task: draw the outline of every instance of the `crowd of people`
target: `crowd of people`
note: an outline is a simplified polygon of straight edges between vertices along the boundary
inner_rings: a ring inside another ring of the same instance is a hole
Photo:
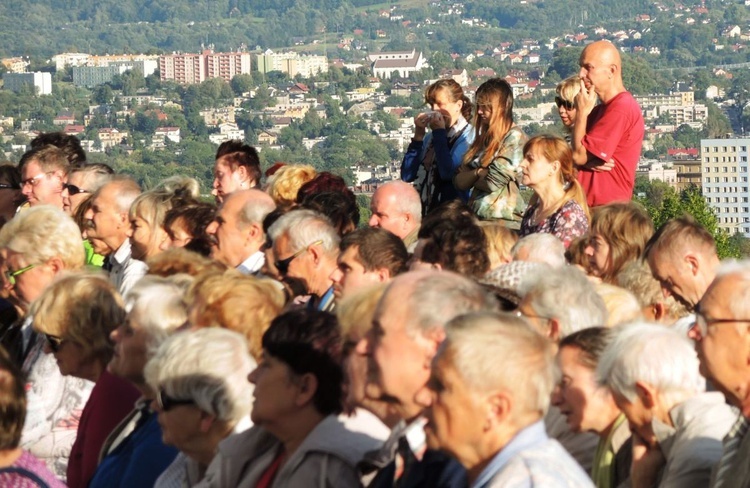
[[[643,129],[639,110],[622,84],[620,59],[613,45],[597,41],[582,51],[579,76],[562,82],[555,97],[568,138],[540,134],[528,139],[513,122],[513,93],[506,81],[494,78],[478,88],[475,106],[453,81],[441,80],[427,88],[425,99],[431,110],[415,117],[415,135],[404,156],[401,181],[386,182],[372,194],[370,220],[361,222],[357,199],[341,177],[299,164],[276,164],[262,173],[256,149],[237,140],[220,145],[214,165],[213,203],[202,200],[196,180],[172,177],[147,190],[104,164],[89,164],[75,137],[41,133],[18,164],[0,165],[0,281],[0,485],[86,488],[177,487],[400,487],[749,487],[750,363],[749,262],[720,263],[712,235],[688,215],[656,229],[644,209],[630,200]],[[534,192],[526,203],[524,186]]]

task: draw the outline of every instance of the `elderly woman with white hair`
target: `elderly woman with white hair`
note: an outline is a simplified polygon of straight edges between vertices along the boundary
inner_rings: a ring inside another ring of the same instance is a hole
[[[153,486],[156,480],[175,458],[177,450],[163,443],[156,413],[149,406],[156,399],[156,394],[146,381],[144,374],[145,365],[164,341],[187,321],[188,316],[184,296],[187,283],[182,283],[178,277],[166,278],[147,276],[139,281],[125,297],[127,314],[126,320],[110,335],[115,344],[114,355],[108,366],[108,371],[131,382],[141,393],[141,398],[137,401],[134,409],[110,435],[102,448],[100,462],[88,488],[126,488],[140,486]]]
[[[428,422],[425,427],[428,447],[443,450],[455,458],[466,468],[470,487],[534,486],[555,487],[594,487],[583,470],[558,442],[547,436],[543,420],[556,379],[553,345],[526,322],[512,314],[475,313],[457,317],[445,326],[446,337],[433,360],[430,381],[417,395],[417,400],[425,406]]]
[[[28,404],[28,411],[20,445],[45,462],[58,477],[65,479],[69,456],[76,437],[79,416],[91,393],[93,383],[85,379],[62,375],[55,358],[44,353],[45,337],[33,331],[32,317],[28,315],[30,306],[63,271],[80,269],[84,265],[85,255],[79,229],[75,222],[59,208],[43,205],[25,211],[15,217],[0,230],[0,253],[2,257],[2,274],[3,286],[9,293],[11,299],[25,316],[3,333],[2,341],[25,375]]]
[[[722,456],[722,440],[736,419],[736,415],[725,402],[722,393],[705,391],[705,379],[699,374],[699,360],[691,342],[677,331],[654,324],[636,323],[618,328],[612,340],[602,354],[597,367],[597,382],[610,388],[617,406],[626,415],[633,434],[633,465],[631,476],[633,486],[688,487],[705,487],[709,485],[712,469]]]
[[[234,432],[244,431],[251,423],[248,416],[251,409],[253,386],[246,380],[249,374],[257,365],[248,353],[246,339],[237,332],[219,328],[208,328],[199,330],[181,332],[167,339],[147,364],[144,372],[147,382],[156,395],[151,407],[157,412],[163,442],[180,450],[178,457],[157,480],[155,487],[193,486],[201,479],[217,451],[219,442]]]

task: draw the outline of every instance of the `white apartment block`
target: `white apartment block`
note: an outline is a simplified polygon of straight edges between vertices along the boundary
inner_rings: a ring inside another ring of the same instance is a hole
[[[57,71],[60,71],[69,66],[75,67],[76,66],[84,66],[88,64],[89,60],[92,56],[86,53],[61,53],[52,57],[52,60],[55,64]]]
[[[719,226],[731,234],[740,232],[746,237],[750,237],[750,195],[748,179],[750,175],[748,168],[748,148],[750,144],[750,138],[729,138],[725,139],[701,139],[701,163],[702,193],[708,204],[716,211]]]
[[[292,78],[298,75],[304,78],[308,78],[320,73],[328,73],[328,61],[325,56],[313,55],[303,55],[293,52],[274,53],[272,50],[268,50],[264,54],[257,55],[257,69],[259,72],[266,73],[273,71],[279,71],[287,74]]]

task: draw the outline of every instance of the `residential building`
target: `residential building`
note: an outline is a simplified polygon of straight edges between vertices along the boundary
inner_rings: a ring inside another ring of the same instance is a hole
[[[4,73],[3,78],[4,88],[16,92],[21,91],[24,87],[33,86],[37,95],[50,95],[52,91],[52,87],[51,74],[46,72],[35,72],[31,73]]]
[[[106,149],[112,147],[114,147],[122,143],[124,139],[128,137],[128,132],[121,132],[115,128],[103,128],[98,130],[98,137],[101,143],[102,149]]]
[[[55,64],[57,72],[63,70],[67,67],[84,66],[88,64],[89,60],[92,56],[86,53],[61,53],[52,57],[52,60]]]
[[[73,85],[81,87],[86,87],[90,88],[99,85],[111,82],[115,75],[120,75],[132,69],[132,65],[113,65],[109,66],[80,66],[72,68],[73,74]]]
[[[750,138],[728,138],[724,139],[701,139],[701,161],[702,193],[708,204],[716,211],[719,226],[731,234],[739,232],[750,238],[750,195],[748,179],[750,175],[748,168],[748,146],[750,146]]]
[[[238,128],[237,124],[231,123],[223,123],[219,125],[219,134],[209,134],[209,140],[213,143],[218,145],[229,140],[244,140],[244,132]]]
[[[191,84],[200,83],[210,78],[220,78],[228,82],[238,74],[247,74],[251,72],[251,59],[249,53],[239,51],[235,52],[216,53],[211,49],[207,49],[199,54],[173,54],[159,57],[159,63],[160,77],[162,81],[170,80],[185,84]]]
[[[270,49],[257,56],[257,70],[262,73],[267,73],[273,71],[279,71],[287,74],[293,78],[298,75],[304,78],[308,78],[320,73],[328,73],[328,61],[325,56],[313,55],[301,55],[295,52],[289,52],[275,53]]]
[[[174,143],[179,144],[181,140],[181,131],[179,127],[158,127],[155,131],[154,135],[152,139],[155,143],[159,142],[162,144],[167,140],[168,140]]]
[[[6,58],[1,61],[7,72],[16,73],[22,73],[26,72],[26,68],[29,64],[29,62],[20,57],[13,57],[11,58]]]
[[[235,110],[234,106],[227,106],[229,107],[207,109],[199,112],[199,115],[203,117],[206,126],[215,127],[223,123],[235,123]]]
[[[397,77],[406,78],[412,73],[416,72],[422,69],[426,63],[422,53],[412,49],[412,51],[381,52],[368,55],[368,59],[372,62],[372,67],[373,75],[379,78],[386,78]]]

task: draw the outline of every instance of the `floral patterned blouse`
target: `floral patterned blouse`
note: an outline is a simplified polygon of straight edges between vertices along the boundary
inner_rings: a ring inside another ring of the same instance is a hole
[[[553,234],[562,241],[566,249],[575,238],[585,235],[588,231],[589,225],[589,220],[581,206],[574,200],[568,200],[562,207],[544,220],[534,225],[532,222],[533,216],[540,203],[539,201],[528,207],[523,217],[520,232],[520,237],[536,233],[546,233]]]

